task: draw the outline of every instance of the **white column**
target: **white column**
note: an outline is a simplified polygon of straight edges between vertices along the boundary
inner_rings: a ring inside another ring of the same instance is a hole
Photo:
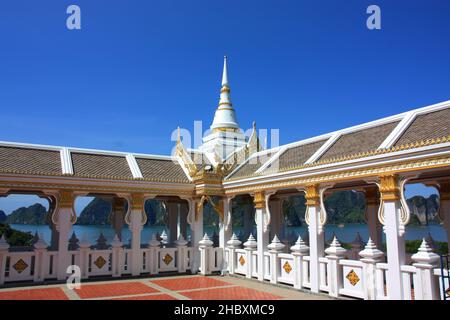
[[[386,235],[387,255],[387,259],[388,267],[386,279],[387,285],[387,293],[390,300],[403,300],[403,285],[401,273],[401,266],[405,264],[405,247],[402,229],[400,222],[401,206],[398,181],[398,177],[394,175],[380,177],[380,187],[382,212],[383,212],[382,217],[384,226],[383,228]]]
[[[200,210],[200,208],[204,208],[202,206],[198,207],[199,199],[189,201],[190,205],[190,216],[192,211],[192,216],[189,222],[191,229],[191,245],[193,249],[193,258],[192,256],[193,261],[191,264],[191,272],[196,273],[199,271],[200,265],[199,242],[202,240],[203,234],[203,210]]]
[[[178,238],[181,234],[185,240],[186,238],[187,240],[187,217],[189,210],[189,206],[187,203],[183,203],[181,204],[180,205],[179,217],[178,222]]]
[[[132,194],[131,201],[131,208],[127,222],[129,224],[129,228],[131,232],[131,255],[130,259],[131,269],[131,273],[134,277],[141,273],[142,262],[141,239],[141,232],[146,221],[146,216],[144,210],[144,198],[143,194]]]
[[[254,222],[253,215],[253,211],[254,209],[253,204],[244,204],[244,218],[243,216],[244,224],[244,229],[243,234],[244,232],[244,238],[248,238],[248,237],[253,231],[253,226]]]
[[[73,193],[69,191],[61,191],[59,197],[59,202],[55,213],[56,223],[56,228],[58,232],[58,245],[57,268],[57,280],[65,280],[67,276],[67,268],[71,263],[68,250],[68,240],[72,231],[72,225],[75,221],[76,216],[73,209],[74,199]]]
[[[258,255],[257,264],[258,276],[258,280],[263,281],[264,279],[264,253],[267,249],[269,242],[269,233],[265,225],[266,207],[265,195],[264,192],[257,192],[254,197],[254,201],[256,210],[257,234],[257,249]]]
[[[170,201],[169,200],[167,204],[168,214],[168,222],[169,240],[168,240],[170,244],[174,243],[177,239],[178,237],[177,233],[178,225],[179,205],[178,203]]]
[[[307,186],[305,195],[307,208],[306,209],[306,222],[308,223],[310,255],[310,275],[311,291],[317,293],[319,292],[320,285],[319,258],[324,256],[324,234],[320,220],[321,214],[319,190],[317,185],[310,185],[312,186]]]
[[[120,198],[114,198],[113,203],[113,218],[112,225],[120,241],[122,241],[122,230],[124,222],[125,214],[126,214],[125,209],[125,203],[124,199]]]
[[[369,231],[369,236],[378,248],[382,248],[382,226],[378,219],[379,199],[378,191],[374,188],[368,188],[365,190],[366,206],[366,219]]]
[[[275,199],[274,199],[269,202],[271,215],[270,238],[273,238],[276,234],[282,242],[283,241],[285,240],[285,235],[282,229],[283,225],[282,206],[282,200],[277,198]]]
[[[232,233],[231,220],[231,212],[232,208],[231,203],[231,198],[224,198],[223,201],[223,213],[224,215],[223,220],[219,221],[219,247],[225,249],[227,242],[231,237]]]

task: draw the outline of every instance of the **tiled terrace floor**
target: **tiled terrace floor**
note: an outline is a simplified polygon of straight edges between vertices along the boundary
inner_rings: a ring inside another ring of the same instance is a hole
[[[188,276],[175,276],[160,278],[150,278],[96,282],[88,282],[82,283],[81,289],[69,290],[65,284],[0,289],[0,300],[79,300],[98,299],[103,300],[107,299],[118,300],[267,300],[290,299],[298,300],[327,299],[325,296],[313,295],[295,290],[252,281],[240,278],[230,277],[187,275]]]

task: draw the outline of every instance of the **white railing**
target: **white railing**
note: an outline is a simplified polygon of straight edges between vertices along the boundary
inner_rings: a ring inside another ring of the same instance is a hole
[[[376,299],[379,300],[384,300],[388,299],[388,293],[386,285],[386,275],[388,268],[388,264],[386,263],[377,263],[376,266]]]

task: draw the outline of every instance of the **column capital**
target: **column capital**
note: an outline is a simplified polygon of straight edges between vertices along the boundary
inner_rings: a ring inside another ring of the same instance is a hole
[[[256,209],[263,209],[266,207],[265,196],[265,192],[263,191],[256,191],[253,198],[254,204]]]
[[[73,208],[74,202],[74,197],[75,199],[73,192],[70,190],[60,190],[59,193],[59,207],[62,208]]]
[[[386,201],[395,201],[400,200],[400,195],[399,182],[398,175],[396,174],[389,174],[387,175],[383,175],[379,177],[380,181],[379,185],[379,189],[381,197],[381,200]]]
[[[306,205],[309,206],[319,206],[320,204],[320,200],[319,185],[317,184],[313,184],[311,185],[307,185],[305,189],[305,193]]]
[[[380,196],[378,193],[378,190],[376,186],[371,186],[364,189],[364,193],[366,202],[366,205],[377,205],[379,204]]]
[[[113,201],[113,210],[116,212],[120,212],[125,211],[125,199],[121,198],[115,197]]]
[[[131,210],[144,210],[145,199],[143,193],[132,193],[131,196],[131,202],[130,204]]]

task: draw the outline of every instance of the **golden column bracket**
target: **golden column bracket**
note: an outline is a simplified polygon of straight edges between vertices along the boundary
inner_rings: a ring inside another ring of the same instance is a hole
[[[266,202],[265,195],[264,191],[257,191],[259,192],[255,192],[253,199],[254,203],[256,209],[264,209],[266,206]]]
[[[382,202],[383,201],[396,201],[400,199],[400,191],[398,175],[394,174],[388,174],[390,175],[386,175],[380,176],[380,180],[379,189]]]
[[[145,213],[144,204],[145,206],[145,198],[143,193],[132,193],[131,196],[130,200],[128,213],[127,213],[125,218],[125,222],[130,225],[131,223],[131,216],[132,211],[139,211],[141,214],[141,224],[144,225],[147,221],[147,216]]]
[[[312,185],[307,185],[305,191],[306,206],[319,206],[320,204],[320,199],[319,186],[318,184],[314,184]]]
[[[70,209],[71,213],[71,215],[70,220],[73,225],[75,223],[77,219],[76,215],[74,211],[74,203],[75,197],[72,190],[60,190],[58,191],[57,200],[57,207],[56,211],[55,209],[51,218],[52,221],[56,226],[59,222],[59,217],[61,208],[62,209]]]

